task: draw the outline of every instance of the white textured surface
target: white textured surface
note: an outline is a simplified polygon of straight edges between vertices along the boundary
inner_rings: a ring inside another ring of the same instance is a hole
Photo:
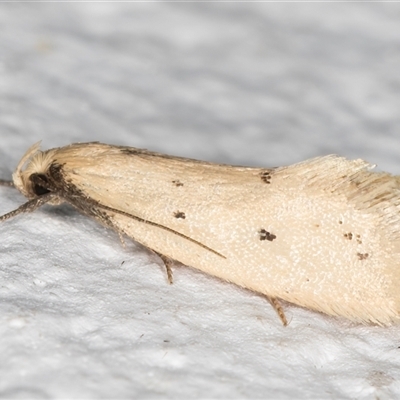
[[[220,162],[269,166],[288,164],[313,156],[334,153],[367,160],[390,172],[400,173],[399,137],[400,81],[399,73],[400,6],[396,4],[358,3],[301,4],[257,3],[109,3],[4,3],[0,5],[0,175],[7,179],[26,148],[42,138],[44,148],[91,140],[128,145]],[[179,265],[174,269],[175,284],[168,287],[160,260],[143,248],[129,242],[124,250],[117,236],[66,207],[45,207],[34,214],[22,216],[0,225],[0,398],[272,398],[281,399],[304,398],[387,399],[400,397],[400,327],[384,328],[359,326],[291,306],[285,309],[292,323],[285,329],[264,298]],[[9,211],[25,201],[11,188],[0,188],[0,213]]]

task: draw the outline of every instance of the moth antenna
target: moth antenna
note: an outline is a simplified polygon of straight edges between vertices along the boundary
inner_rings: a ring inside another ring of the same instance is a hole
[[[274,308],[278,315],[284,327],[288,325],[287,319],[283,310],[283,308],[278,298],[266,296],[273,308]]]
[[[0,179],[0,186],[16,187],[15,186],[13,181],[3,180]]]
[[[59,197],[57,194],[53,193],[48,193],[34,199],[30,200],[22,205],[16,209],[1,216],[0,217],[0,221],[4,221],[22,213],[31,212],[35,211],[36,209],[54,199]]]

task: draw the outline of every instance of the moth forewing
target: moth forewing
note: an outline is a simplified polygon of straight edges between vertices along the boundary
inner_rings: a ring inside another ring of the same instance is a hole
[[[81,143],[39,153],[37,144],[27,151],[13,176],[15,186],[32,201],[12,214],[31,210],[46,202],[57,204],[64,200],[91,217],[141,243],[161,255],[164,260],[175,260],[267,296],[284,322],[285,318],[277,298],[332,315],[343,316],[355,321],[387,325],[399,319],[400,296],[398,290],[400,279],[398,264],[400,251],[399,178],[370,171],[371,166],[363,160],[350,161],[336,156],[321,157],[290,166],[272,169],[228,166],[169,156],[133,148],[113,146],[97,143]]]

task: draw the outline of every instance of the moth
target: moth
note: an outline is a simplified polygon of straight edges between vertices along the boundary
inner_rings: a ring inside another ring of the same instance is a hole
[[[389,325],[399,320],[400,300],[400,178],[386,173],[372,172],[373,166],[362,160],[349,160],[333,155],[316,158],[293,165],[275,168],[258,168],[224,165],[165,155],[136,148],[115,146],[94,142],[74,144],[41,152],[38,143],[28,149],[13,174],[13,182],[1,181],[3,185],[14,185],[29,200],[18,208],[0,217],[4,221],[24,212],[31,212],[45,204],[57,205],[67,203],[86,215],[113,229],[122,237],[127,236],[159,254],[166,266],[168,280],[172,282],[172,264],[176,261],[266,296],[286,326],[287,321],[280,299],[288,302],[333,316],[342,316],[356,322]]]

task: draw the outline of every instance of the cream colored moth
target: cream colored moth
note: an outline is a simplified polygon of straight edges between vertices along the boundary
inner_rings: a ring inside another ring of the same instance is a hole
[[[350,160],[332,155],[313,159],[289,166],[276,168],[253,168],[216,164],[165,155],[135,148],[108,145],[95,142],[74,144],[41,152],[38,143],[32,146],[21,159],[13,176],[13,182],[1,181],[3,185],[13,185],[29,199],[24,205],[0,217],[2,221],[24,212],[30,212],[47,203],[55,205],[65,202],[117,232],[133,239],[159,254],[166,265],[168,277],[172,283],[171,265],[173,260],[267,296],[285,325],[287,321],[279,299],[334,316],[342,316],[357,322],[389,325],[399,319],[400,301],[400,178],[389,174],[372,172],[373,167],[363,160]]]

